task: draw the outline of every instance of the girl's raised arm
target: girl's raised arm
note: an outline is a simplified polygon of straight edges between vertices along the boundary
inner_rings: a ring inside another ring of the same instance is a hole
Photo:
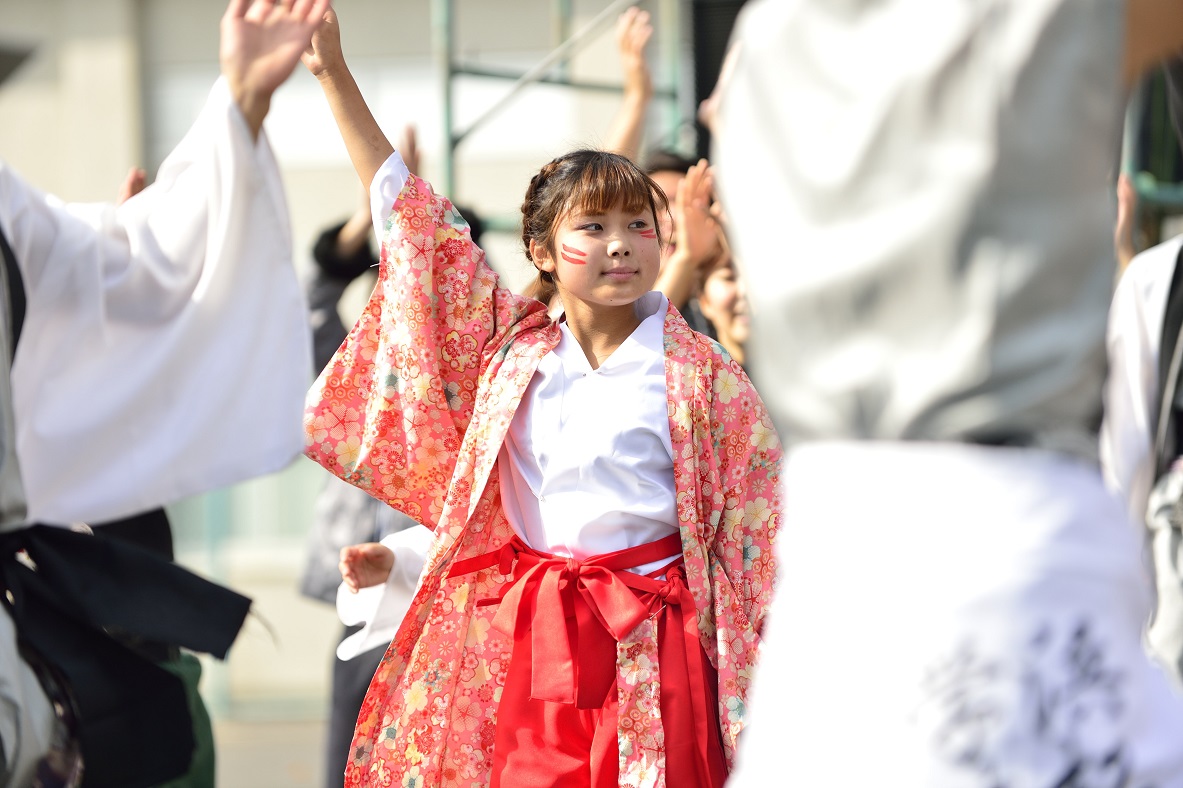
[[[340,30],[336,13],[330,8],[312,38],[311,46],[304,54],[302,60],[321,85],[338,126],[349,155],[363,186],[368,190],[378,169],[390,156],[394,149],[374,118],[345,62],[341,47]]]

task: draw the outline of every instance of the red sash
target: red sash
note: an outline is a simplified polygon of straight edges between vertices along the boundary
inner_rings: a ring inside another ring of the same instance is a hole
[[[718,736],[719,713],[708,698],[707,682],[713,678],[700,644],[694,599],[685,582],[679,533],[659,540],[581,561],[533,550],[516,536],[500,550],[454,563],[449,578],[495,566],[512,580],[503,585],[498,596],[478,601],[477,605],[501,604],[492,626],[513,637],[516,645],[529,637],[530,668],[530,699],[576,705],[580,709],[599,709],[604,703],[608,692],[615,690],[617,668],[616,645],[646,618],[657,615],[664,718],[667,687],[678,717],[664,722],[668,739],[692,743],[701,785],[716,784],[709,776],[720,771],[721,747],[715,758],[708,757],[708,747]],[[646,576],[624,570],[668,558],[673,560]],[[668,729],[670,723],[686,729],[680,738]]]

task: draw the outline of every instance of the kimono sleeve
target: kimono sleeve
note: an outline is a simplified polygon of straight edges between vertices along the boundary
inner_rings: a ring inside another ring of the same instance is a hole
[[[254,140],[223,79],[217,82],[193,127],[163,163],[153,184],[120,205],[67,203],[37,190],[0,161],[0,223],[11,243],[27,294],[27,313],[11,372],[17,451],[24,478],[30,520],[56,523],[109,521],[286,467],[300,455],[302,404],[311,371],[307,309],[292,263],[290,227],[279,171],[264,134]]]
[[[305,412],[306,454],[333,473],[434,529],[437,523],[464,434],[473,414],[475,395],[489,353],[499,344],[519,316],[498,308],[511,300],[484,259],[484,253],[473,244],[468,224],[446,199],[435,194],[426,182],[407,172],[396,152],[380,171],[371,187],[371,201],[382,238],[378,283],[361,317],[309,393]],[[393,193],[393,211],[384,211]]]
[[[722,506],[711,549],[716,588],[723,579],[717,576],[721,569],[730,593],[717,595],[716,604],[730,609],[716,611],[727,615],[740,635],[759,632],[772,597],[776,571],[773,547],[781,511],[779,479],[782,461],[782,447],[765,405],[740,366],[724,353],[715,365],[711,383],[711,424]]]

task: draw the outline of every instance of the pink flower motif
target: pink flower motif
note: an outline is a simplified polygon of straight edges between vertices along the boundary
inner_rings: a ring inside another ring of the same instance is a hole
[[[481,721],[482,713],[480,704],[469,695],[462,695],[454,700],[453,724],[461,730],[468,731],[475,730]]]
[[[451,332],[445,337],[442,351],[442,355],[445,361],[449,362],[456,371],[463,371],[476,365],[478,359],[476,338],[469,334],[462,335],[457,332]]]

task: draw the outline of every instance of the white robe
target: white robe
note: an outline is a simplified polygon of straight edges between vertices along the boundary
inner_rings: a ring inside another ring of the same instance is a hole
[[[1103,371],[1106,304],[1112,293],[1112,183],[1108,176],[1120,114],[1121,3],[1063,0],[837,3],[827,0],[752,0],[735,25],[733,71],[722,90],[712,156],[738,259],[752,282],[753,375],[790,450],[781,477],[784,507],[778,540],[779,578],[731,788],[775,785],[928,787],[1094,785],[1183,786],[1183,699],[1143,651],[1142,632],[1151,603],[1139,534],[1093,464]]]
[[[310,339],[304,299],[292,266],[291,232],[278,168],[264,136],[256,143],[221,79],[190,132],[163,164],[154,184],[123,204],[70,205],[36,191],[0,161],[0,218],[24,277],[29,306],[12,373],[18,456],[24,476],[29,521],[62,522],[110,520],[283,468],[302,452],[302,402],[311,376]]]
[[[163,164],[153,185],[120,206],[67,204],[30,186],[0,160],[0,224],[14,251],[26,290],[27,310],[11,374],[17,457],[23,476],[28,522],[69,523],[114,519],[283,468],[301,453],[303,398],[311,378],[311,343],[304,300],[294,272],[288,214],[276,163],[264,136],[256,143],[223,81],[218,81],[193,128]],[[53,714],[33,675],[17,656],[11,618],[0,614],[0,739],[12,784],[22,785],[48,746]],[[20,490],[5,487],[0,506],[6,528],[22,526]],[[3,303],[0,318],[8,321],[8,304]]]

